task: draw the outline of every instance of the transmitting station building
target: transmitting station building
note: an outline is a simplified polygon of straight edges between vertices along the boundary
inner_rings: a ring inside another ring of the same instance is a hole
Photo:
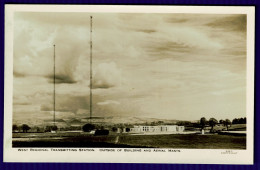
[[[158,126],[135,126],[132,128],[130,128],[130,133],[176,133],[183,132],[185,128],[184,126],[170,125],[162,125]]]

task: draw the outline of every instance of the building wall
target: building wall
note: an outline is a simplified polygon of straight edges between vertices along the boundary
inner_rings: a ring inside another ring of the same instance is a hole
[[[184,126],[170,125],[164,125],[162,126],[134,126],[134,128],[130,128],[130,132],[134,133],[149,132],[183,132],[184,130]]]

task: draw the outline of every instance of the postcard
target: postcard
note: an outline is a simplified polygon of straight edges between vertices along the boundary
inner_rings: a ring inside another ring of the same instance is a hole
[[[253,164],[254,142],[254,68],[255,8],[248,6],[128,6],[103,5],[5,5],[5,87],[4,120],[4,162],[80,162],[143,163],[241,164]]]

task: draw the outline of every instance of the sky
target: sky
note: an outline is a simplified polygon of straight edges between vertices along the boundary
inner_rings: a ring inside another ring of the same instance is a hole
[[[25,118],[48,119],[52,118],[53,112],[53,47],[55,43],[56,67],[56,117],[89,116],[90,32],[90,15],[93,15],[93,116],[105,116],[141,117],[186,120],[198,120],[202,117],[221,119],[246,117],[246,15],[200,14],[153,14],[85,13],[62,13],[16,12],[14,18],[14,57],[13,83],[13,118],[17,120]]]

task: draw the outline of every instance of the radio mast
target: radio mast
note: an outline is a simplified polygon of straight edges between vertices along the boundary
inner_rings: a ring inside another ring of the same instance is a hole
[[[90,16],[90,121],[91,123],[92,115],[92,16]]]
[[[53,56],[54,61],[53,70],[54,71],[53,74],[54,72],[53,77],[53,81],[54,79],[53,86],[54,84],[53,93],[53,111],[54,109],[53,119],[54,127],[55,125],[55,96],[56,98],[55,93],[55,44],[53,45],[54,47],[54,58]]]

